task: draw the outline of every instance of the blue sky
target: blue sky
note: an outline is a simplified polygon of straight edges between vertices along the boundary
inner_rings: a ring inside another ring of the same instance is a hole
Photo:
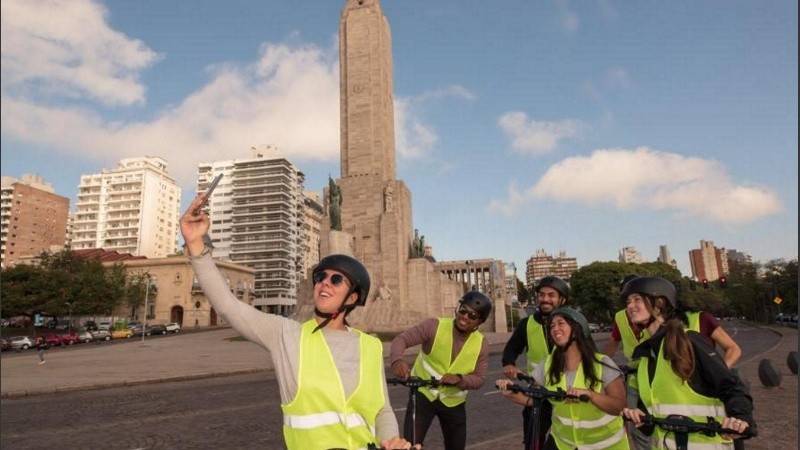
[[[412,190],[414,225],[432,246],[437,260],[496,258],[515,263],[523,279],[525,262],[538,249],[576,257],[580,265],[617,259],[620,248],[634,245],[648,261],[656,259],[659,245],[667,244],[684,275],[690,275],[688,252],[704,239],[751,254],[758,261],[798,258],[797,1],[672,1],[668,2],[570,1],[386,0],[381,3],[392,29],[398,174]],[[148,155],[164,156],[184,192],[184,206],[194,195],[194,175],[198,162],[247,157],[251,146],[274,144],[307,175],[306,189],[322,192],[329,174],[339,176],[338,23],[344,0],[269,1],[251,0],[172,2],[158,1],[2,0],[2,175],[19,177],[25,173],[39,174],[74,205],[80,175],[115,167],[121,158]]]

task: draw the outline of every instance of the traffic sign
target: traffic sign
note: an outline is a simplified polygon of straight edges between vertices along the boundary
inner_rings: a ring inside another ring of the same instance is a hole
[[[783,300],[780,296],[776,296],[773,300],[773,301],[776,305],[780,305],[781,304]]]

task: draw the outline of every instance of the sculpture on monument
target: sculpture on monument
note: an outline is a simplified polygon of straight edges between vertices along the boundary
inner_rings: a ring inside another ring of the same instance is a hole
[[[393,211],[393,189],[391,185],[387,185],[384,191],[385,209],[386,212],[390,212]]]
[[[425,240],[424,236],[419,236],[419,230],[415,228],[414,233],[415,233],[413,243],[412,241],[410,252],[410,258],[420,258],[425,256]]]
[[[336,184],[329,175],[329,206],[330,228],[333,230],[342,231],[341,214],[342,195],[340,186]]]

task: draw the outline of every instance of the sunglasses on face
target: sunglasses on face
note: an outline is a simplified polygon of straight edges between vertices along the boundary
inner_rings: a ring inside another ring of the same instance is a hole
[[[474,320],[478,320],[479,316],[477,312],[471,311],[464,306],[460,306],[457,311],[458,314],[462,316],[467,316],[469,319]]]
[[[330,277],[330,282],[333,286],[337,286],[341,284],[345,280],[345,276],[341,274],[334,273],[330,274],[324,271],[322,272],[318,272],[313,276],[313,280],[315,284],[320,283],[324,281]]]

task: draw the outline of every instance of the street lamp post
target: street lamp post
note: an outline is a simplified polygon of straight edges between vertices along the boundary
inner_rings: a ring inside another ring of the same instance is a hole
[[[69,312],[68,333],[71,334],[72,314],[71,312],[72,308],[72,303],[70,302],[65,302],[69,309]]]
[[[144,318],[142,324],[142,342],[144,342],[146,333],[147,315],[147,310],[149,294],[150,286],[150,275],[146,273],[146,285],[144,309]]]

